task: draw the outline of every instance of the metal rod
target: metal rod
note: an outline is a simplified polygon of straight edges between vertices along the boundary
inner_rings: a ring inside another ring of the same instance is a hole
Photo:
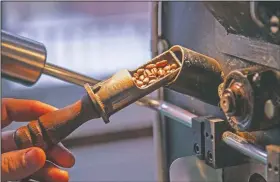
[[[197,116],[191,113],[190,112],[179,107],[166,102],[153,99],[147,97],[143,97],[143,98],[137,101],[136,104],[147,107],[159,112],[164,115],[177,121],[180,122],[189,127],[192,127],[192,118],[197,117]]]
[[[267,164],[267,153],[256,146],[248,142],[243,138],[231,132],[228,132],[228,131],[223,134],[223,141],[228,145],[245,155],[253,159],[255,159],[265,164]]]
[[[85,83],[90,83],[88,84],[94,85],[98,83],[99,81],[94,79],[80,74],[55,65],[48,63],[46,63],[44,69],[43,68],[43,73],[67,82],[69,82],[80,86],[84,86]]]
[[[192,118],[197,117],[197,116],[193,114],[188,111],[174,105],[170,104],[166,102],[153,99],[147,97],[143,97],[143,98],[137,101],[136,104],[147,107],[156,111],[157,111],[166,116],[182,123],[188,126],[188,127],[192,127]],[[259,161],[265,164],[267,164],[267,153],[261,149],[245,140],[245,139],[231,132],[226,131],[223,135],[223,141],[228,145],[243,154],[251,158]]]
[[[1,30],[1,73],[3,77],[28,86],[35,84],[40,77],[44,66],[46,61],[46,49],[44,45],[38,42],[16,35]]]
[[[1,54],[2,62],[1,67],[1,72],[5,78],[30,86],[36,83],[40,77],[42,73],[46,74],[64,81],[72,83],[77,85],[82,86],[86,83],[93,85],[99,82],[99,81],[91,78],[55,65],[46,62],[46,53],[47,55],[46,47],[41,43],[16,35],[1,30]]]

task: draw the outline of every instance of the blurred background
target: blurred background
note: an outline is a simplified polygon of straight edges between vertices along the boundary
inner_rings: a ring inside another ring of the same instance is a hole
[[[121,69],[133,69],[148,61],[151,57],[151,2],[20,2],[6,2],[2,2],[2,29],[43,43],[47,48],[47,62],[55,64],[101,80],[108,77]],[[65,145],[72,150],[76,157],[76,165],[69,172],[71,181],[156,181],[156,164],[152,133],[152,122],[156,117],[156,113],[148,109],[133,104],[111,117],[111,124],[105,125],[101,119],[89,121],[83,125],[64,141]],[[61,108],[76,101],[85,93],[83,88],[57,80],[51,77],[43,75],[33,87],[27,87],[2,79],[2,97],[8,97],[38,100]],[[4,130],[15,129],[25,123],[13,123]]]

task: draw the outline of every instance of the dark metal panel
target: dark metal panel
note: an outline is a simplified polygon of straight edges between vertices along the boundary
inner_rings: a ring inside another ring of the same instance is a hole
[[[248,38],[243,36],[231,34],[227,34],[222,28],[221,30],[219,23],[216,22],[217,26],[215,28],[215,44],[217,48],[218,51],[226,55],[230,55],[255,63],[266,66],[271,68],[280,69],[280,46],[275,44],[272,44],[268,42],[260,41]]]
[[[249,37],[259,38],[261,36],[261,32],[260,28],[253,20],[250,14],[250,2],[248,1],[229,1],[227,2],[204,2],[204,3],[209,11],[214,15],[219,23],[223,26],[224,26],[227,32],[232,34],[236,34],[243,35]]]
[[[240,35],[254,39],[272,43],[280,45],[279,22],[278,25],[278,31],[274,31],[270,28],[274,26],[276,29],[277,23],[274,25],[270,22],[273,15],[279,21],[280,9],[280,2],[266,2],[258,1],[260,2],[240,1],[228,1],[226,2],[206,2],[204,3],[208,9],[222,26],[225,27],[226,31],[231,34],[235,34]]]
[[[227,45],[222,39],[228,36],[227,32],[208,10],[202,2],[163,2],[162,38],[166,40],[169,44],[169,46],[180,45],[213,58],[219,61],[226,72],[227,73],[233,69],[243,68],[251,64],[243,61],[249,56],[246,57],[238,55],[239,50],[236,47],[235,51],[220,51]],[[165,120],[162,124],[164,133],[165,148],[164,148],[167,160],[167,167],[170,167],[173,161],[179,157],[191,155],[193,148],[189,141],[193,140],[193,135],[190,129],[179,123],[166,117]],[[169,102],[183,108],[188,109],[198,115],[213,115],[217,117],[224,117],[219,108],[202,102],[195,98],[166,89],[164,91],[164,99]],[[224,181],[230,180],[230,176],[233,174],[239,174],[239,167],[232,167],[230,168],[223,169]],[[240,180],[241,181],[247,181],[252,172],[245,172]],[[256,165],[244,164],[243,168],[250,168],[249,171],[256,172],[254,166]],[[240,39],[239,35],[235,35],[235,39]],[[193,164],[186,164],[186,169]],[[180,175],[175,178],[180,180]],[[196,181],[196,176],[191,180]],[[244,49],[244,46],[239,48]],[[262,172],[263,168],[260,169]]]
[[[163,28],[163,37],[172,45],[178,44],[185,47],[193,50],[200,53],[216,58],[218,53],[215,47],[212,43],[216,42],[215,41],[215,20],[209,11],[204,7],[203,3],[199,2],[163,2],[163,20],[162,24]]]

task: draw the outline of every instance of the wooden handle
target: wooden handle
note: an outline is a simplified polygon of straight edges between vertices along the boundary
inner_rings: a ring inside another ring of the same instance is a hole
[[[83,98],[75,103],[64,108],[50,113],[48,113],[42,116],[37,120],[31,122],[26,126],[21,127],[16,130],[14,134],[14,139],[18,149],[28,148],[34,146],[39,147],[45,150],[53,145],[58,143],[65,138],[70,134],[76,129],[84,123],[89,120],[100,117],[98,112],[95,109],[93,105],[91,100],[87,94]]]

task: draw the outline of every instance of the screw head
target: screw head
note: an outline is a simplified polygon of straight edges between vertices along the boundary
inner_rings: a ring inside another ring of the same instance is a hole
[[[280,22],[279,18],[277,16],[273,15],[272,17],[271,15],[270,23],[272,24],[276,24],[277,26]]]
[[[279,30],[280,24],[279,23],[280,21],[278,17],[274,15],[273,15],[270,20],[270,25],[271,25],[270,29],[273,34],[276,34]]]
[[[276,113],[277,109],[272,100],[268,100],[265,102],[264,111],[265,114],[268,119],[272,119],[276,116],[277,112]]]
[[[194,150],[195,154],[200,154],[200,148],[198,144],[196,142],[194,145]]]
[[[213,161],[213,156],[211,152],[209,150],[207,153],[207,159],[209,163],[212,163]]]
[[[271,26],[270,29],[273,34],[275,34],[279,31],[279,27],[273,26]]]

